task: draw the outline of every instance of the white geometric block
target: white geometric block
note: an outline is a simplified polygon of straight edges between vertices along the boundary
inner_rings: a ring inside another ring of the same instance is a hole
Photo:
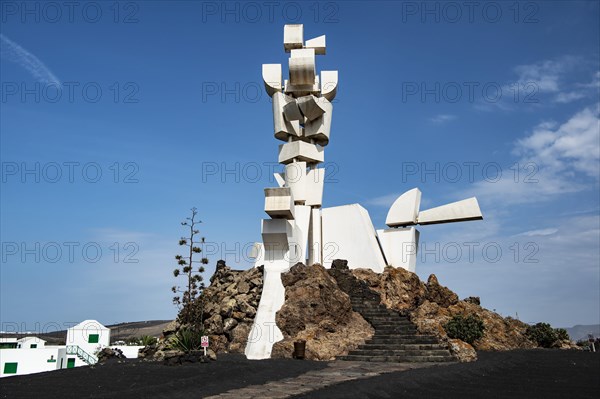
[[[306,162],[299,161],[301,162],[293,162],[288,164],[284,166],[285,186],[290,188],[293,197],[295,202],[305,202],[306,198],[306,178],[307,174],[306,170],[307,166]]]
[[[309,244],[308,253],[308,261],[307,265],[312,265],[316,263],[322,264],[322,238],[321,234],[322,230],[321,217],[321,210],[317,208],[312,208],[311,213],[311,217],[309,229],[308,246]]]
[[[293,222],[282,219],[262,220],[262,234],[264,250],[264,259],[263,290],[247,343],[245,350],[245,354],[248,359],[261,359],[270,358],[273,344],[283,339],[283,334],[276,324],[275,316],[285,302],[285,290],[281,278],[281,273],[286,272],[290,269],[289,254],[289,239],[293,234]]]
[[[284,105],[283,110],[284,116],[286,120],[291,122],[294,121],[300,121],[300,123],[304,123],[304,117],[299,107],[297,102],[294,100]]]
[[[271,98],[275,92],[281,92],[282,88],[282,69],[281,64],[262,64],[262,76],[266,91]]]
[[[264,189],[265,195],[265,204],[264,209],[267,214],[273,218],[294,219],[294,200],[290,188],[284,188],[268,188]]]
[[[289,59],[289,74],[291,85],[312,85],[315,81],[316,70],[315,65],[315,54],[314,49],[297,49],[292,51],[291,49],[292,55]]]
[[[374,227],[367,210],[358,204],[340,206],[321,209],[322,221],[323,265],[330,269],[333,259],[347,259],[349,268],[369,268],[376,272],[380,273],[384,270],[386,263],[379,245]]]
[[[299,108],[302,113],[309,121],[313,121],[322,116],[326,112],[326,108],[321,105],[326,101],[329,103],[327,100],[318,98],[313,95],[309,95],[307,96],[303,96],[297,99],[297,103]]]
[[[319,82],[319,75],[315,76],[315,80],[312,84],[302,85],[293,85],[288,79],[284,80],[284,92],[287,94],[292,95],[297,98],[303,96],[311,94],[318,95],[321,90]]]
[[[304,41],[303,38],[303,24],[285,24],[284,27],[284,48],[285,52],[289,52],[293,49],[302,49]]]
[[[278,263],[285,263],[285,261],[283,261],[273,263],[265,262],[263,278],[263,289],[252,327],[248,336],[245,354],[248,359],[256,360],[267,359],[271,357],[272,348],[274,343],[283,340],[283,334],[276,324],[276,314],[281,308],[285,301],[285,290],[281,278],[281,272]]]
[[[448,204],[427,210],[419,212],[417,220],[418,224],[422,225],[431,224],[437,224],[454,222],[476,220],[482,220],[483,218],[477,199],[473,197],[468,199],[463,200]]]
[[[337,92],[338,78],[338,71],[321,71],[321,96],[332,102],[335,97]]]
[[[278,163],[287,164],[293,162],[295,158],[298,161],[302,161],[310,163],[317,163],[324,162],[324,149],[321,145],[307,143],[302,141],[294,141],[283,144],[279,146],[279,152]]]
[[[274,173],[274,177],[275,181],[280,188],[286,187],[285,186],[285,178],[283,173]]]
[[[330,136],[333,106],[326,98],[319,98],[318,100],[319,107],[325,111],[322,116],[312,121],[305,123],[304,134],[305,137],[313,140],[318,144],[322,146],[328,145]]]
[[[295,49],[291,50],[291,54],[290,58],[310,58],[314,59],[315,54],[315,50],[313,49],[306,48],[302,48],[300,49]]]
[[[307,257],[307,248],[310,222],[311,208],[310,206],[296,205],[294,207],[295,220],[293,232],[293,236],[289,240],[289,261],[291,266],[292,266],[299,262],[306,263]]]
[[[288,253],[289,249],[289,239],[293,236],[294,226],[294,222],[286,219],[263,219],[262,221],[261,232],[265,256],[265,262],[272,263],[276,263],[281,266],[281,261],[285,260],[286,262],[285,267],[281,270],[284,271],[286,267],[289,269]]]
[[[421,192],[417,187],[406,192],[397,198],[390,208],[386,218],[386,224],[390,227],[401,226],[405,226],[417,224],[417,215],[418,217],[421,198]]]
[[[295,102],[295,99],[280,92],[275,92],[272,97],[273,107],[274,136],[278,139],[287,142],[289,136],[300,136],[301,132],[299,121],[288,121],[284,116],[284,108],[288,103]]]
[[[321,36],[307,40],[304,47],[307,48],[311,48],[315,50],[315,54],[320,55],[325,55],[326,53],[326,37],[327,36],[323,35]]]
[[[397,228],[382,230],[377,230],[379,241],[388,265],[396,267],[401,267],[415,273],[418,249],[419,237],[419,231],[413,226],[405,228]]]
[[[307,172],[307,176],[305,182],[306,188],[305,201],[305,205],[312,206],[322,206],[323,191],[324,187],[325,174],[326,170],[323,168],[314,168],[316,169],[311,169]]]

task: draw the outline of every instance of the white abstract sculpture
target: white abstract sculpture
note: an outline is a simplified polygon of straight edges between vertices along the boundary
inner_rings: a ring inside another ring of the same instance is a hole
[[[284,51],[289,54],[289,79],[282,80],[282,64],[263,64],[262,74],[266,92],[272,97],[274,137],[285,142],[279,146],[278,162],[285,166],[283,173],[274,173],[278,187],[265,189],[265,211],[271,219],[262,220],[262,243],[255,244],[253,251],[256,266],[264,265],[264,284],[261,298],[245,351],[248,360],[270,358],[273,344],[284,338],[276,324],[275,317],[285,300],[285,290],[280,276],[298,262],[310,264],[319,263],[329,268],[334,259],[346,259],[350,268],[370,268],[379,273],[388,265],[415,271],[419,237],[419,231],[413,226],[483,219],[476,199],[472,198],[420,212],[421,192],[416,188],[401,195],[390,208],[386,221],[389,228],[376,231],[366,209],[358,204],[354,204],[322,209],[325,169],[317,167],[324,161],[324,149],[329,144],[333,109],[332,102],[337,93],[338,71],[316,71],[316,55],[326,55],[326,36],[321,36],[304,42],[302,25],[284,25]]]
[[[391,206],[386,218],[386,223],[390,229],[378,230],[377,233],[388,264],[398,267],[402,267],[410,271],[415,271],[419,237],[419,231],[413,226],[418,225],[436,224],[475,220],[482,220],[483,216],[475,197],[423,211],[419,211],[421,196],[421,192],[417,187],[401,195]]]
[[[285,291],[281,281],[281,274],[298,262],[322,263],[321,209],[325,171],[317,166],[324,161],[324,147],[329,144],[333,108],[331,101],[335,97],[337,82],[337,71],[323,72],[327,80],[326,97],[322,96],[315,56],[325,54],[325,35],[303,42],[303,25],[284,25],[284,50],[289,53],[289,80],[282,81],[282,68],[280,64],[263,64],[262,73],[266,92],[272,97],[274,130],[274,137],[285,142],[279,146],[278,161],[284,165],[284,172],[274,174],[279,187],[265,189],[265,211],[272,219],[263,220],[262,229],[263,244],[255,246],[256,265],[264,265],[264,285],[261,299],[245,351],[248,359],[262,359],[270,357],[273,344],[284,338],[275,323],[275,315],[284,303]],[[374,228],[372,236],[375,241]]]

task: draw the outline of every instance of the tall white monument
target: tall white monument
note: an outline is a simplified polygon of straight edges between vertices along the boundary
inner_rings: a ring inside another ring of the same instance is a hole
[[[326,37],[322,36],[304,41],[303,24],[284,26],[284,51],[290,54],[288,65],[289,79],[283,80],[282,64],[263,64],[262,71],[266,92],[272,97],[274,137],[284,142],[279,147],[279,163],[283,164],[283,173],[274,174],[278,187],[265,189],[265,211],[270,218],[262,220],[262,242],[255,246],[256,266],[264,265],[264,282],[262,295],[245,351],[249,359],[270,358],[273,344],[284,338],[275,321],[275,315],[285,301],[285,291],[280,276],[298,262],[309,264],[318,263],[330,268],[334,259],[346,259],[350,268],[370,268],[379,273],[388,265],[415,271],[419,234],[414,226],[421,225],[483,219],[476,198],[472,198],[423,211],[419,211],[421,192],[415,188],[400,196],[390,208],[386,221],[388,229],[375,230],[367,210],[358,204],[354,204],[322,209],[325,169],[317,167],[324,162],[324,148],[329,144],[333,109],[332,101],[337,93],[338,71],[321,71],[320,76],[316,71],[316,55],[326,55]]]

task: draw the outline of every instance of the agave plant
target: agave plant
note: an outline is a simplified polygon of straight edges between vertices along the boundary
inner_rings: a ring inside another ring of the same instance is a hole
[[[152,336],[146,335],[140,337],[139,341],[141,345],[146,346],[153,345],[157,343],[157,338]]]
[[[190,328],[181,328],[171,339],[170,337],[169,346],[170,348],[180,350],[186,352],[198,350],[202,350],[201,342],[201,338],[204,334],[204,330],[197,330]]]

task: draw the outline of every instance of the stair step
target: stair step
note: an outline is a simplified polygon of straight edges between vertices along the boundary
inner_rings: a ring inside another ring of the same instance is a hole
[[[416,328],[414,325],[398,323],[393,323],[385,322],[385,324],[380,322],[374,322],[372,323],[371,323],[377,330],[382,329],[380,330],[387,329],[393,329],[416,330]]]
[[[378,344],[366,343],[358,346],[357,350],[363,349],[368,350],[376,350],[380,349],[397,350],[445,350],[448,348],[444,345],[440,344]]]
[[[455,360],[451,357],[441,356],[376,356],[348,355],[346,356],[338,357],[339,360],[356,361],[379,362],[450,362]]]
[[[410,344],[437,344],[439,341],[431,339],[407,338],[387,338],[385,339],[373,338],[369,341],[366,342],[369,344],[381,345],[392,344],[405,344],[403,345]]]
[[[369,312],[378,313],[394,314],[398,315],[400,313],[395,312],[395,311],[384,308],[373,308],[361,306],[353,305],[353,309],[358,309],[361,311],[369,313]]]
[[[404,320],[409,321],[409,319],[400,315],[396,313],[388,313],[372,312],[360,311],[358,312],[362,315],[374,317],[391,318],[393,318],[399,320]]]
[[[408,317],[381,304],[378,299],[372,299],[377,296],[355,278],[345,277],[344,286],[351,285],[354,295],[349,294],[353,311],[357,312],[374,327],[375,332],[372,337],[347,355],[338,357],[339,360],[346,360],[380,362],[449,362],[454,361],[447,345],[440,343],[435,335],[419,335],[415,324],[410,321]]]
[[[377,343],[389,341],[400,342],[408,340],[412,340],[419,341],[416,343],[438,343],[438,340],[435,338],[413,334],[412,335],[408,334],[378,334],[377,330],[371,338],[371,342],[376,343],[375,341],[381,341]]]
[[[359,349],[350,351],[348,355],[371,356],[450,356],[450,353],[446,350],[438,349],[440,350],[408,350],[386,349],[370,350]]]

